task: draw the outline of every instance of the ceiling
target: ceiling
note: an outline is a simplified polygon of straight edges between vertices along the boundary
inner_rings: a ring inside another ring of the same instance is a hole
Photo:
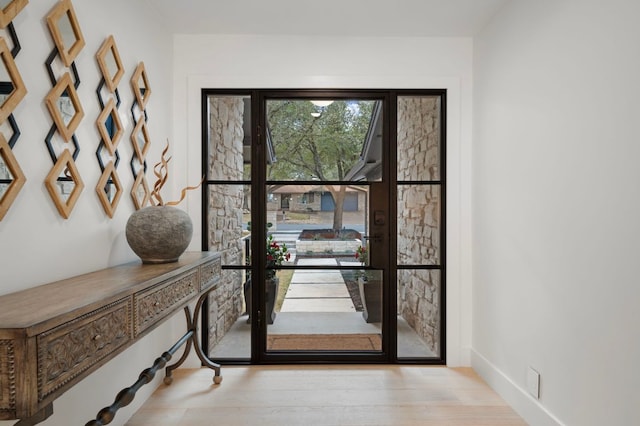
[[[143,0],[150,9],[156,10],[159,18],[175,34],[240,34],[326,36],[357,36],[470,37],[477,33],[502,6],[512,0],[279,0]]]

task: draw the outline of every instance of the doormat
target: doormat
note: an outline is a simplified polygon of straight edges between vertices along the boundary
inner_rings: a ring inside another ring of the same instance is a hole
[[[330,350],[348,350],[359,351],[363,350],[372,351],[381,351],[381,336],[378,334],[281,334],[272,334],[267,337],[267,350],[321,350],[325,351]]]

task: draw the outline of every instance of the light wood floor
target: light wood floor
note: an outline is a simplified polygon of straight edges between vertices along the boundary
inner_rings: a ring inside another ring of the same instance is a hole
[[[171,386],[161,385],[126,425],[132,426],[151,425],[195,426],[200,425],[314,426],[323,425],[427,425],[472,426],[527,425],[518,415],[470,369],[422,366],[326,366],[230,366],[222,368],[223,381],[219,386],[212,383],[212,371],[207,369],[179,369],[174,374],[175,380]]]

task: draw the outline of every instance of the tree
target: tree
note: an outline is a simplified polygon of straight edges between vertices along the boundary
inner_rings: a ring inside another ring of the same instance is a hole
[[[295,180],[344,181],[347,174],[359,159],[369,127],[374,101],[336,101],[327,107],[319,108],[308,101],[294,100],[269,100],[267,116],[273,148],[276,154],[276,161],[268,167],[267,180]],[[326,185],[327,190],[331,193],[335,205],[333,223],[333,229],[341,229],[346,191],[346,185]]]

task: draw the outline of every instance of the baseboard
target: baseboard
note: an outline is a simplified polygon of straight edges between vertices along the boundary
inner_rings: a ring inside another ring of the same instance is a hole
[[[529,425],[536,426],[564,426],[564,424],[551,413],[538,401],[529,395],[526,390],[520,387],[482,355],[473,349],[470,350],[471,359],[471,365],[475,372],[513,408]]]

